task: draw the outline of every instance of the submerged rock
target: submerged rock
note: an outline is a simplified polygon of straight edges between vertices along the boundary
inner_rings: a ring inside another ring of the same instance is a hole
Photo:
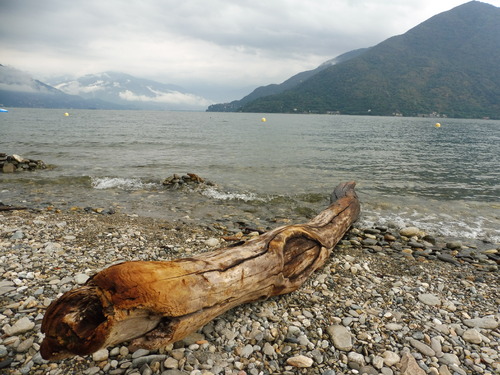
[[[21,156],[14,154],[12,155],[8,155],[4,153],[0,153],[0,168],[3,173],[13,173],[17,171],[26,171],[24,170],[32,171],[38,169],[46,169],[47,167],[45,163],[41,160],[28,159]]]
[[[192,187],[209,186],[213,186],[213,183],[203,178],[196,174],[192,173],[188,173],[185,175],[181,176],[177,174],[174,174],[166,178],[162,183],[162,185],[172,188],[177,189],[185,186]]]

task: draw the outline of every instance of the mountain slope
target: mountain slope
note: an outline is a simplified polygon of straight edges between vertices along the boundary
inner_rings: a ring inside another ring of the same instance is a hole
[[[49,108],[86,108],[117,109],[121,107],[97,100],[85,100],[77,96],[67,94],[33,78],[28,74],[11,67],[0,65],[0,105],[8,107],[26,107]]]
[[[262,97],[278,94],[295,87],[321,71],[331,66],[348,60],[368,50],[368,48],[364,48],[351,51],[336,57],[323,63],[315,69],[298,73],[280,84],[272,84],[256,88],[253,92],[241,99],[226,103],[215,104],[208,107],[207,111],[212,112],[232,112],[237,111],[246,104],[252,101]]]
[[[56,81],[52,82],[55,87],[69,94],[78,95],[87,99],[98,99],[103,100],[133,109],[165,109],[169,110],[204,109],[211,102],[204,98],[188,92],[180,87],[174,85],[164,84],[154,81],[135,77],[127,74],[116,72],[105,72],[103,73],[86,75],[77,79],[71,80]]]
[[[311,112],[324,113],[335,110],[345,114],[367,114],[384,115],[401,114],[410,116],[435,113],[456,117],[483,117],[500,118],[500,30],[500,9],[488,4],[472,1],[431,18],[402,35],[390,38],[358,56],[320,71],[301,84],[280,94],[260,98],[243,106],[241,110],[251,112]]]

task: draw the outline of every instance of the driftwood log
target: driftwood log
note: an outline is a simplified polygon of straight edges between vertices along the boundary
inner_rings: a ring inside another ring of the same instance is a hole
[[[133,346],[156,349],[184,338],[227,310],[241,304],[291,292],[299,288],[312,272],[323,266],[335,246],[359,215],[360,205],[354,189],[355,182],[347,182],[336,187],[331,197],[331,205],[306,224],[285,226],[270,231],[239,246],[220,249],[194,257],[168,261],[132,261],[110,266],[90,278],[85,285],[67,292],[49,306],[42,321],[42,332],[46,334],[41,347],[42,358],[55,360],[77,355],[86,355],[108,346],[131,340]]]

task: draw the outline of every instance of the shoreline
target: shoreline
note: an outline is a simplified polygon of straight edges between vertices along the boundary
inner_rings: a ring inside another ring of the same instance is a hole
[[[419,365],[424,374],[493,374],[500,369],[499,292],[500,276],[497,257],[500,253],[498,244],[485,244],[486,248],[476,249],[468,238],[459,243],[424,235],[417,229],[403,237],[399,229],[386,227],[360,228],[356,224],[336,247],[326,265],[318,271],[296,292],[267,300],[239,306],[215,319],[196,334],[159,351],[130,353],[125,343],[90,356],[73,358],[58,362],[43,361],[38,352],[41,340],[40,325],[46,306],[60,294],[84,283],[89,276],[114,263],[130,260],[171,260],[230,245],[233,240],[244,240],[259,233],[260,228],[228,228],[221,222],[191,224],[122,213],[98,213],[94,211],[53,209],[0,212],[0,272],[2,279],[0,286],[0,322],[3,329],[0,341],[0,367],[9,374],[63,374],[77,372],[88,374],[162,374],[166,375],[271,374],[318,374],[322,375],[368,373],[389,375],[403,373],[408,366]]]

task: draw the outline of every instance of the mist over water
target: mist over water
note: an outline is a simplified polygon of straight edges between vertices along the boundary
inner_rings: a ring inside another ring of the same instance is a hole
[[[237,216],[250,214],[259,219],[272,221],[277,216],[303,221],[327,205],[329,195],[338,182],[357,180],[357,191],[362,203],[362,220],[366,223],[415,225],[435,234],[500,241],[500,121],[482,120],[440,119],[441,127],[435,128],[436,119],[388,117],[184,112],[116,111],[74,110],[65,118],[65,110],[13,109],[0,116],[0,152],[42,160],[54,168],[28,173],[0,174],[0,200],[6,204],[39,205],[51,203],[94,207],[116,205],[128,211],[176,220],[187,216],[191,219],[209,221],[224,215]],[[215,183],[216,187],[198,191],[171,191],[161,185],[162,180],[174,173],[182,174],[195,173]]]

